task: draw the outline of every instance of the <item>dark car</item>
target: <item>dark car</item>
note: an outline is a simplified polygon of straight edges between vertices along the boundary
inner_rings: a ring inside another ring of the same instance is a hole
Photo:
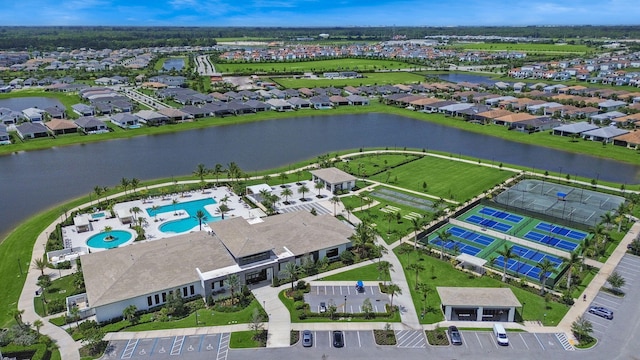
[[[337,348],[340,348],[344,346],[344,335],[342,331],[333,331],[333,346]]]
[[[588,312],[593,314],[610,320],[613,319],[613,311],[610,310],[604,307],[598,306],[593,306],[589,308]]]
[[[449,337],[452,345],[462,345],[462,340],[461,335],[457,327],[455,326],[449,326],[448,331]]]
[[[313,346],[313,336],[310,330],[304,330],[302,336],[302,345],[305,347],[309,347]]]

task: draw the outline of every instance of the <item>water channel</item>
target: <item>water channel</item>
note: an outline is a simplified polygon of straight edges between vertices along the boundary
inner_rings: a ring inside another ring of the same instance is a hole
[[[231,162],[237,163],[242,170],[248,172],[283,166],[333,151],[363,147],[416,148],[442,151],[481,158],[498,163],[523,165],[528,167],[629,184],[640,182],[640,166],[513,142],[399,116],[370,113],[372,114],[305,117],[208,128],[169,134],[122,139],[0,156],[0,187],[2,196],[0,210],[0,239],[19,222],[36,212],[75,197],[89,194],[95,186],[117,187],[122,177],[144,180],[191,174],[199,162],[211,167],[218,163],[224,166]]]

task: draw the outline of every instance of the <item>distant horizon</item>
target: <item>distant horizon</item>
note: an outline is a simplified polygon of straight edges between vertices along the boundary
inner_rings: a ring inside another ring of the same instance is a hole
[[[4,4],[0,17],[1,26],[110,26],[123,27],[127,26],[146,27],[152,26],[167,27],[257,27],[316,28],[349,27],[523,27],[531,26],[550,27],[587,26],[640,26],[640,8],[636,0],[582,0],[577,5],[558,0],[542,0],[538,3],[524,0],[449,0],[444,2],[432,0],[373,0],[365,2],[306,0],[250,0],[240,3],[218,0],[159,0],[152,2],[145,0],[23,0]]]

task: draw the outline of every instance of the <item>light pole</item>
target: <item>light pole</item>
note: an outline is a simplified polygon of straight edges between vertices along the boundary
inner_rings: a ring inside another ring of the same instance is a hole
[[[347,297],[345,294],[344,301],[345,299],[344,311],[346,314],[347,310]]]
[[[21,266],[21,262],[19,258],[17,259],[20,272],[20,276],[23,276],[22,268]]]

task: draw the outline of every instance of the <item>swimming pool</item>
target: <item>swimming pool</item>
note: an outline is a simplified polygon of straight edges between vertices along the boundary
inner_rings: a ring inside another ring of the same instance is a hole
[[[107,215],[103,212],[97,212],[99,213],[95,213],[91,214],[92,219],[99,219],[104,217]]]
[[[109,249],[117,247],[131,240],[133,236],[130,232],[122,230],[111,230],[113,231],[99,233],[92,236],[86,242],[89,247]],[[107,239],[108,235],[112,236],[112,239]]]
[[[164,233],[181,233],[189,231],[199,226],[199,220],[195,217],[198,210],[202,210],[207,218],[202,223],[220,220],[222,218],[212,216],[205,208],[206,205],[213,205],[217,203],[213,198],[206,198],[204,199],[196,200],[185,202],[181,202],[174,205],[173,204],[162,206],[155,210],[151,208],[147,208],[146,210],[150,217],[155,217],[157,214],[169,212],[178,212],[183,211],[187,213],[188,217],[186,218],[170,221],[160,225],[159,230]]]

